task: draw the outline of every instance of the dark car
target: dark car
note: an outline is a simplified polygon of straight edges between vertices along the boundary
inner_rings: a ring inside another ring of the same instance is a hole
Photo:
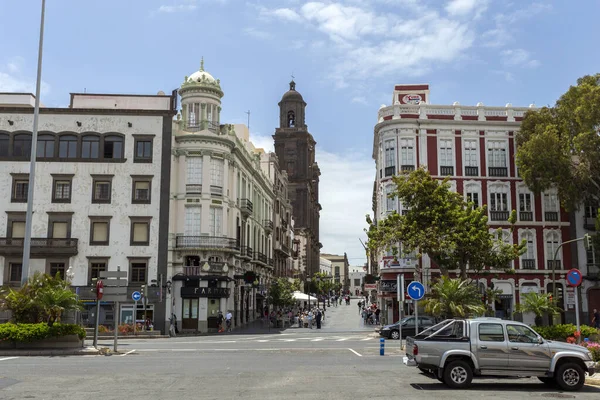
[[[381,336],[391,339],[399,339],[400,332],[399,327],[400,321],[393,324],[384,326],[379,332]],[[405,338],[408,336],[415,336],[415,316],[410,316],[402,319],[402,337]],[[418,316],[419,323],[418,325],[419,333],[425,329],[435,325],[435,319],[431,317],[423,316],[425,317]]]

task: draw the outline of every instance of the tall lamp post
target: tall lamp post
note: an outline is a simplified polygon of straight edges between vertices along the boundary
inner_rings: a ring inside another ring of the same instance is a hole
[[[40,36],[39,43],[36,88],[32,135],[31,142],[30,166],[28,186],[28,192],[26,216],[25,236],[24,241],[21,280],[23,285],[27,282],[29,275],[30,252],[31,244],[32,217],[33,209],[35,174],[37,147],[38,126],[40,102],[42,63],[44,28],[45,6],[45,0],[42,0],[41,9]]]

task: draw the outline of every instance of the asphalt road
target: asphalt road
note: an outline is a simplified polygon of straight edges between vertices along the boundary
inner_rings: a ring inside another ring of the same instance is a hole
[[[470,390],[452,390],[435,380],[421,374],[415,369],[403,365],[398,341],[386,341],[386,356],[379,356],[379,339],[373,332],[372,327],[361,330],[356,327],[344,333],[335,328],[332,316],[330,330],[289,329],[277,334],[247,335],[237,334],[201,337],[182,337],[167,339],[137,340],[120,340],[120,354],[109,356],[35,357],[0,358],[0,399],[55,399],[66,400],[85,399],[118,400],[179,399],[316,399],[320,400],[389,399],[429,399],[439,396],[447,400],[455,399],[468,400],[486,397],[495,399],[554,398],[600,399],[600,388],[588,386],[578,393],[561,393],[540,383],[536,379],[492,380],[478,380]]]

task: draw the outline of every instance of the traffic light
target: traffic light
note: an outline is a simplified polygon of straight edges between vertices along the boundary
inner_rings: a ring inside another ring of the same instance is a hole
[[[145,295],[145,285],[141,285],[140,292],[141,296],[144,297]]]
[[[592,237],[592,236],[586,233],[584,236],[584,245],[586,250],[590,250],[593,248]]]

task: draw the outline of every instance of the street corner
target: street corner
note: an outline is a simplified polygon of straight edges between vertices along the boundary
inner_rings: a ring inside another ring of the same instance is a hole
[[[50,357],[55,356],[72,356],[95,355],[99,355],[101,352],[93,347],[82,347],[84,348],[64,349],[33,349],[11,350],[0,350],[0,357],[42,357],[46,356]]]

